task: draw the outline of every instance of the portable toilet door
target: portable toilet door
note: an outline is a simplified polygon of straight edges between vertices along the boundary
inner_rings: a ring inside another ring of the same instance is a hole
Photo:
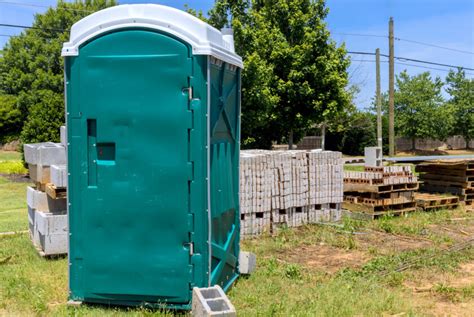
[[[185,309],[190,308],[192,288],[219,284],[226,290],[238,276],[239,222],[238,172],[240,128],[240,74],[242,59],[234,53],[232,39],[228,33],[224,34],[183,11],[159,5],[120,5],[94,13],[73,25],[69,42],[64,44],[62,54],[65,58],[66,109],[68,143],[69,273],[70,300],[113,304],[136,305],[145,303]]]

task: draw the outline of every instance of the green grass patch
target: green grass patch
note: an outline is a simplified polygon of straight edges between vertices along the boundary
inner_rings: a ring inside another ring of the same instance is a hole
[[[21,154],[20,152],[12,151],[6,151],[0,150],[0,161],[8,161],[17,160],[15,161],[21,160]]]
[[[361,172],[364,171],[364,166],[362,165],[357,165],[345,164],[344,166],[344,170],[347,171],[357,171]]]

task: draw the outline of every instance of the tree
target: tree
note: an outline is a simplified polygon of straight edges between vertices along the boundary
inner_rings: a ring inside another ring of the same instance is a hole
[[[25,123],[21,128],[21,139],[23,143],[59,140],[59,126],[64,122],[63,81],[63,60],[61,56],[62,44],[68,40],[71,26],[80,19],[96,11],[116,4],[114,0],[89,0],[70,3],[60,0],[56,7],[48,9],[45,13],[36,15],[33,24],[33,28],[26,30],[18,36],[12,36],[3,51],[3,57],[0,61],[0,90],[7,94],[17,96],[16,109],[20,114],[20,120]]]
[[[466,143],[466,148],[469,148],[469,144],[472,139],[474,139],[474,80],[466,77],[465,73],[462,69],[458,69],[458,72],[450,71],[446,79],[447,86],[446,91],[450,94],[451,98],[448,102],[452,109],[454,124],[452,134],[462,135]]]
[[[449,134],[452,123],[452,117],[448,108],[443,107],[444,101],[441,94],[441,90],[443,83],[439,78],[431,79],[429,71],[411,77],[405,70],[396,77],[396,89],[394,97],[395,103],[395,125],[397,133],[412,140],[412,148],[414,151],[416,138],[432,138],[445,139]]]
[[[315,124],[334,119],[350,105],[350,95],[345,89],[348,83],[347,69],[349,63],[344,46],[338,47],[332,40],[324,22],[328,12],[324,1],[298,0],[278,0],[272,1],[250,0],[218,0],[209,14],[208,22],[218,28],[229,25],[234,28],[237,53],[243,57],[244,65],[242,76],[242,133],[243,145],[249,147],[270,147],[273,141],[288,141],[290,144],[302,137],[307,129]]]
[[[5,143],[11,141],[11,138],[18,135],[21,130],[21,113],[16,106],[16,97],[9,95],[4,95],[0,94],[0,132],[1,130],[0,139],[0,143]]]

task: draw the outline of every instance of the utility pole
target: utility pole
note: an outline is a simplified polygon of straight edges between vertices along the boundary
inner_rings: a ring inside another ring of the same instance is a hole
[[[377,146],[381,148],[382,148],[383,145],[382,140],[382,118],[381,111],[382,113],[381,106],[381,94],[380,73],[380,51],[378,47],[376,50],[376,96],[377,118]]]
[[[390,17],[389,24],[389,155],[394,157],[395,153],[395,146],[394,123],[394,28],[393,19],[394,18]]]

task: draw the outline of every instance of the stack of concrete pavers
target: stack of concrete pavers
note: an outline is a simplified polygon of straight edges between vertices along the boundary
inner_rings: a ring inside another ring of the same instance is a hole
[[[254,236],[280,225],[295,227],[308,223],[315,223],[323,221],[339,221],[342,215],[343,187],[343,166],[340,153],[327,151],[274,151],[252,150],[250,151],[241,151],[240,178],[241,237]]]
[[[275,183],[275,176],[271,167],[271,162],[268,158],[266,151],[246,151],[241,153],[240,172],[240,188],[241,232],[242,236],[248,236],[257,235],[269,230],[271,222],[272,198],[273,187]]]
[[[27,197],[29,228],[31,238],[33,243],[41,255],[45,256],[63,254],[67,253],[67,236],[68,231],[67,220],[67,200],[65,196],[58,197],[48,194],[46,190],[49,186],[63,188],[67,187],[66,159],[65,140],[64,144],[48,142],[24,145],[25,160],[29,168],[30,177],[36,185],[27,187]],[[62,139],[65,139],[62,134]]]
[[[342,212],[343,192],[343,169],[342,154],[338,152],[315,150],[307,152],[309,173],[309,186],[311,190],[309,197],[308,223],[313,223],[333,221],[337,221],[341,219]]]

